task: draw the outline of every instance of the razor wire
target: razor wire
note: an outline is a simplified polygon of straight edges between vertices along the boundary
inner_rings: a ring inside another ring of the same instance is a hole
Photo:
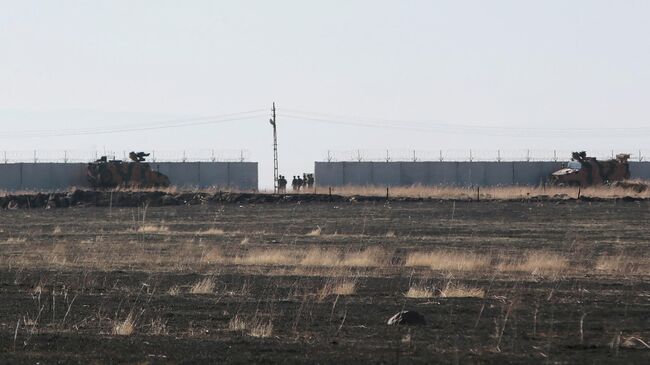
[[[571,159],[573,150],[561,149],[554,150],[548,149],[442,149],[438,150],[396,149],[356,149],[352,150],[329,150],[323,153],[323,161],[330,162],[420,162],[428,161],[451,162],[515,161],[520,162],[556,161],[563,162]],[[614,159],[618,153],[625,153],[630,155],[630,161],[645,161],[650,154],[650,150],[645,149],[629,150],[602,150],[588,150],[587,154],[600,160]]]
[[[129,150],[72,150],[42,150],[0,151],[0,163],[86,163],[94,161],[105,155],[110,159],[129,161]],[[251,157],[250,151],[242,149],[197,149],[193,150],[149,150],[150,156],[147,157],[147,162],[246,162],[250,161]]]

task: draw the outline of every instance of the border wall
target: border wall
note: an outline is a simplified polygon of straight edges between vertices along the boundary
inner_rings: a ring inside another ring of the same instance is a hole
[[[197,187],[201,188],[212,187],[235,188],[243,190],[258,190],[258,162],[148,162],[152,169],[156,170],[168,176],[173,186],[184,187]],[[35,190],[50,191],[63,190],[73,187],[89,187],[86,177],[87,163],[9,163],[0,165],[0,190],[14,191],[19,190]]]
[[[507,162],[487,161],[475,162],[461,161],[457,162],[435,161],[422,161],[420,162],[315,162],[315,176],[316,184],[320,186],[362,186],[367,185],[390,186],[431,185],[467,186],[538,185],[545,182],[551,173],[563,167],[565,163],[552,161],[513,161]],[[650,179],[650,162],[630,162],[631,178]]]

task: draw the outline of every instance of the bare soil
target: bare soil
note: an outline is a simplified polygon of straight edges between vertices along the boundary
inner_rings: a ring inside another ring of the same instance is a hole
[[[650,342],[650,269],[648,258],[650,203],[643,201],[521,201],[325,202],[283,200],[272,202],[209,203],[194,205],[148,206],[145,201],[134,207],[76,207],[57,209],[0,210],[0,363],[22,364],[91,363],[485,363],[648,364],[650,351],[641,344]],[[350,265],[307,265],[280,258],[257,263],[241,259],[265,252],[297,253],[316,248],[354,255],[374,247],[384,254],[380,261]],[[409,254],[438,250],[476,254],[491,258],[490,265],[474,270],[448,270],[406,265]],[[523,260],[531,251],[566,259],[568,264],[552,270],[503,270],[504,263]],[[409,298],[404,295],[414,285],[440,289],[453,285],[482,289],[482,297],[449,297]],[[426,317],[427,325],[388,326],[385,321],[400,310],[414,310]],[[356,283],[353,294],[322,294],[326,285],[348,280]],[[191,294],[192,286],[207,277],[215,284],[207,293]],[[132,333],[119,333],[116,329],[131,317]]]

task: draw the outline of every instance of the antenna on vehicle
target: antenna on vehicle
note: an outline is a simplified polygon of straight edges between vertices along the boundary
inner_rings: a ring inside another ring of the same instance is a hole
[[[273,155],[274,161],[274,193],[279,193],[278,182],[279,177],[278,170],[278,160],[277,139],[276,116],[275,104],[273,101],[272,112],[272,117],[269,122],[273,127],[273,143],[274,157]]]

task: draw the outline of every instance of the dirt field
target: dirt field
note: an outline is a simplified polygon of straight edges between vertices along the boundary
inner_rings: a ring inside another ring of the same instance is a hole
[[[307,363],[583,363],[650,363],[650,257],[648,253],[650,201],[625,202],[621,200],[597,202],[573,201],[537,202],[492,201],[488,202],[302,202],[119,208],[100,207],[0,210],[0,363],[9,363]],[[424,325],[387,326],[387,319],[402,309],[421,313],[428,322]]]

